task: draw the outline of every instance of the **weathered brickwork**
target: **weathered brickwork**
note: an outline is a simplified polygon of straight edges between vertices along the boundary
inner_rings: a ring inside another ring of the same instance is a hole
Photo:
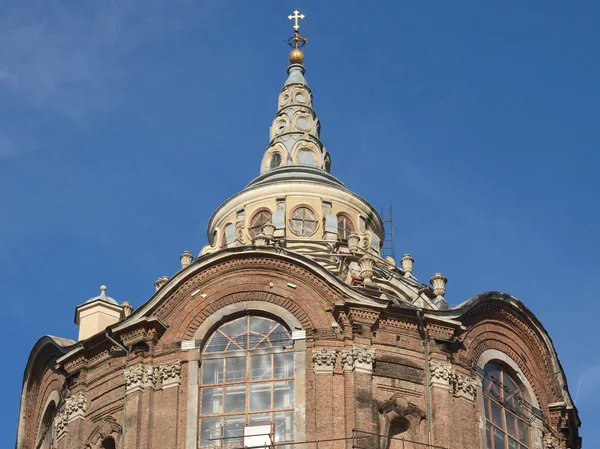
[[[57,449],[98,448],[103,438],[112,437],[119,448],[124,434],[125,448],[188,448],[189,379],[191,354],[180,348],[180,341],[192,339],[204,320],[226,307],[250,301],[276,305],[290,312],[306,332],[304,377],[305,399],[305,440],[344,438],[357,429],[377,434],[390,434],[421,442],[456,448],[483,448],[482,411],[478,402],[482,387],[475,368],[483,351],[492,349],[503,352],[516,363],[531,385],[541,412],[544,439],[564,448],[571,443],[574,416],[562,405],[559,382],[553,371],[552,353],[528,318],[506,303],[492,300],[471,310],[461,322],[426,317],[421,328],[414,311],[408,309],[355,307],[341,291],[333,289],[311,272],[271,254],[229,260],[208,268],[209,274],[189,268],[190,275],[178,285],[164,285],[171,292],[147,314],[147,318],[158,317],[160,321],[147,320],[113,332],[114,338],[130,342],[128,356],[103,337],[61,360],[65,352],[48,342],[30,363],[22,414],[23,432],[19,448],[35,447],[47,399],[54,390],[59,395],[60,437],[53,442]],[[364,447],[397,448],[397,441],[381,437],[369,437]],[[69,398],[85,398],[85,406],[74,412],[65,413]],[[334,449],[351,448],[353,442],[341,440],[320,445]],[[393,430],[399,420],[409,427]],[[123,429],[123,410],[126,399],[126,421]],[[340,331],[332,330],[332,322],[338,322]],[[426,341],[429,359],[424,355]]]

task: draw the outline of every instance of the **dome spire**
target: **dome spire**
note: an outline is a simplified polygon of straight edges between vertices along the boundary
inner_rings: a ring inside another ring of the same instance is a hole
[[[308,39],[299,33],[299,19],[305,19],[304,15],[295,10],[293,14],[288,16],[288,20],[293,20],[294,35],[288,39],[288,43],[292,49],[289,58],[291,65],[287,68],[288,77],[279,96],[278,109],[270,131],[270,142],[264,155],[261,166],[261,175],[285,167],[291,168],[301,166],[303,171],[310,169],[329,172],[331,159],[320,141],[320,123],[313,108],[311,91],[305,78],[304,55],[300,49],[307,43]]]

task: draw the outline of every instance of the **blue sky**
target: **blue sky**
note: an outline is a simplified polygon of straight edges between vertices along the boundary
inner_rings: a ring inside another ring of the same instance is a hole
[[[0,3],[0,256],[4,318],[6,404],[0,424],[1,434],[15,435],[22,374],[31,347],[44,333],[76,338],[73,309],[107,285],[109,295],[138,307],[154,293],[153,280],[177,271],[182,250],[197,254],[206,241],[206,225],[214,209],[257,175],[287,64],[288,14],[297,8],[307,15],[301,29],[309,36],[305,62],[325,145],[332,156],[332,173],[378,208],[393,203],[396,254],[410,253],[415,259],[415,275],[424,283],[437,270],[449,277],[447,300],[455,305],[483,291],[502,290],[519,298],[538,315],[553,339],[583,421],[584,447],[599,447],[600,351],[596,349],[594,332],[600,309],[597,299],[598,213],[600,138],[598,133],[600,6],[592,1],[458,2],[373,2],[124,0],[111,2],[24,1]]]

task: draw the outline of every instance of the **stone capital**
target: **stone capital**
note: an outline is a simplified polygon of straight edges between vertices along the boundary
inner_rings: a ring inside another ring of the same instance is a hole
[[[162,388],[163,390],[168,388],[180,386],[181,366],[181,361],[175,361],[175,362],[165,365],[159,367],[159,372],[162,383]]]
[[[143,391],[146,387],[150,387],[154,388],[158,379],[158,369],[150,365],[139,364],[124,372],[124,378],[126,393],[129,394],[138,391]]]
[[[337,350],[324,348],[313,349],[312,359],[313,359],[315,373],[333,373],[335,365],[337,354]]]
[[[372,349],[367,349],[355,346],[351,349],[342,349],[341,356],[342,367],[344,371],[351,372],[355,371],[368,374],[372,374],[375,357],[375,351]]]
[[[63,438],[67,434],[68,428],[68,424],[76,420],[81,419],[81,420],[85,419],[85,413],[87,406],[87,400],[83,393],[79,392],[66,399],[61,411],[57,415],[54,422],[56,433],[57,441]]]

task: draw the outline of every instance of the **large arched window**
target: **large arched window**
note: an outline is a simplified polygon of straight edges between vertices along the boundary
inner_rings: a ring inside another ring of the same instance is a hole
[[[200,447],[242,447],[245,426],[270,425],[276,442],[294,441],[294,354],[290,331],[281,324],[271,318],[255,315],[245,315],[221,325],[212,333],[203,346],[200,379],[201,383],[200,426]]]
[[[501,365],[493,362],[485,365],[484,372],[483,386],[487,445],[487,449],[530,449],[530,431],[527,414],[523,406],[523,392],[519,382]]]

